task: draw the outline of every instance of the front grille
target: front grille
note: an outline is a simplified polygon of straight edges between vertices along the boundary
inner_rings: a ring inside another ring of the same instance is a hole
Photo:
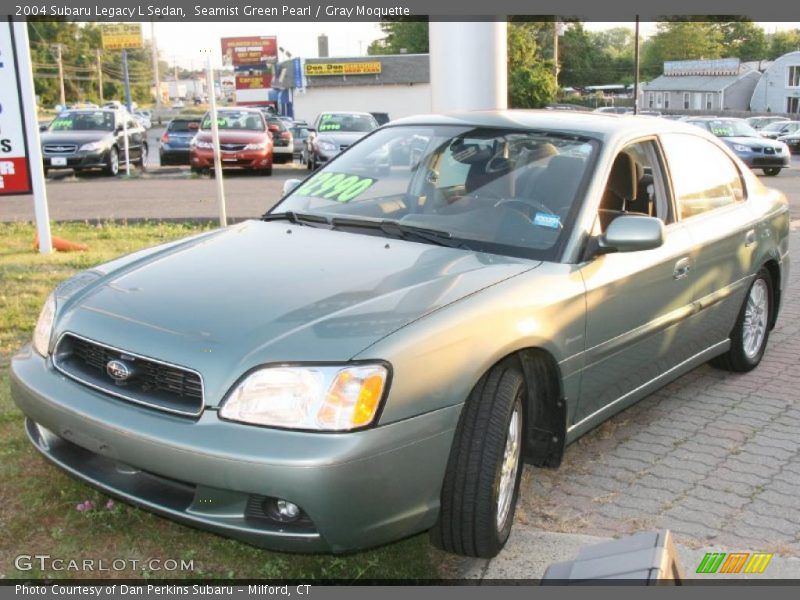
[[[59,155],[64,154],[70,154],[74,153],[77,149],[77,144],[48,144],[43,146],[45,154],[55,154]]]
[[[244,144],[236,144],[229,143],[225,144],[220,144],[221,151],[228,152],[240,151],[244,149],[246,145]]]
[[[71,334],[65,334],[59,342],[54,355],[54,364],[59,371],[80,382],[123,399],[173,413],[196,416],[202,412],[204,403],[202,378],[197,371],[134,354],[111,347]],[[109,364],[113,361],[120,361],[129,372],[128,378],[113,378],[109,372]]]

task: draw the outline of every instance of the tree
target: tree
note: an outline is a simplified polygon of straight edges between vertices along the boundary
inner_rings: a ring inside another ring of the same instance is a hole
[[[508,102],[511,108],[539,108],[554,100],[557,93],[557,87],[552,62],[548,60],[543,60],[539,53],[538,45],[536,40],[537,26],[530,23],[522,22],[510,22],[508,27]]]
[[[35,90],[41,106],[52,107],[60,101],[56,44],[61,46],[64,75],[65,98],[68,103],[90,101],[96,103],[99,99],[96,63],[97,49],[101,49],[101,38],[100,27],[93,23],[81,24],[63,21],[43,21],[32,19],[27,22],[34,73]],[[129,76],[133,101],[141,103],[151,101],[152,70],[149,45],[145,44],[145,48],[128,51]],[[103,75],[104,99],[123,99],[123,71],[120,51],[101,51],[101,60]]]
[[[742,61],[760,60],[766,58],[768,49],[766,35],[763,29],[755,23],[743,17],[718,17],[720,21],[713,19],[712,25],[719,32],[725,56],[738,58]]]
[[[664,61],[699,59],[710,59],[721,58],[725,49],[722,43],[722,34],[714,23],[693,21],[664,21],[657,24],[657,33],[643,45],[642,72],[649,77],[657,76],[662,73]]]
[[[387,36],[373,42],[368,46],[368,55],[381,55],[407,53],[427,53],[429,49],[428,24],[427,20],[398,19],[380,22],[380,28]]]
[[[800,50],[800,29],[792,29],[794,30],[781,31],[775,32],[771,37],[769,45],[768,58],[774,60],[787,53]]]

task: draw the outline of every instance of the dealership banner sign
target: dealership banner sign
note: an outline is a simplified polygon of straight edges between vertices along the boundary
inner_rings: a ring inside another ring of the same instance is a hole
[[[223,64],[234,67],[247,66],[256,66],[265,63],[273,63],[277,61],[277,38],[273,36],[253,36],[249,37],[221,38],[221,44]]]
[[[27,194],[32,192],[28,154],[27,140],[25,136],[23,107],[20,95],[20,84],[17,58],[14,46],[12,23],[10,19],[4,19],[0,24],[0,195],[17,194]]]
[[[139,49],[143,48],[143,41],[142,37],[141,24],[135,23],[120,23],[116,24],[101,24],[102,48],[106,50],[135,49]]]
[[[239,90],[260,89],[271,88],[272,78],[271,74],[261,73],[263,74],[247,75],[241,75],[237,74],[235,80],[235,89]]]
[[[311,76],[342,75],[357,75],[380,74],[382,66],[377,60],[372,62],[333,63],[305,63],[305,76]]]

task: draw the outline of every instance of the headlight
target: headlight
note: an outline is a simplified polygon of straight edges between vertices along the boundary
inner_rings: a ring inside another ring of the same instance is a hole
[[[205,149],[213,149],[213,143],[209,142],[201,141],[195,141],[194,143],[195,147]]]
[[[377,415],[388,377],[388,369],[379,363],[347,366],[267,367],[257,370],[244,379],[232,392],[220,410],[220,418],[246,423],[294,429],[337,431],[357,429],[371,424]]]
[[[334,152],[338,150],[338,146],[330,142],[326,142],[322,141],[317,143],[319,144],[318,145],[321,150],[328,152]]]
[[[33,335],[33,347],[42,357],[47,357],[49,353],[49,347],[54,321],[56,306],[55,294],[51,293],[47,298],[41,310]]]
[[[262,150],[266,149],[268,144],[266,143],[254,143],[252,144],[247,144],[244,148],[245,151],[249,151]]]
[[[102,150],[106,145],[102,142],[92,142],[82,145],[80,148],[81,151],[93,152]]]
[[[749,147],[737,144],[733,144],[733,149],[738,152],[750,152],[751,150]]]

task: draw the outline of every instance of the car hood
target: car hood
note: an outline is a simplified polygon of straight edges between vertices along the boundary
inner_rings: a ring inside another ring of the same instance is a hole
[[[113,133],[108,131],[59,131],[55,132],[43,132],[40,136],[41,144],[68,143],[74,143],[81,144],[113,138]]]
[[[266,139],[270,139],[266,131],[250,131],[238,130],[232,131],[220,130],[219,135],[220,143],[261,143]],[[212,133],[209,131],[202,131],[197,134],[197,141],[212,142]]]
[[[727,137],[721,138],[730,145],[737,144],[751,147],[764,148],[780,148],[781,144],[773,140],[767,138],[757,137],[743,137]]]
[[[318,136],[318,141],[322,141],[332,143],[336,145],[351,145],[358,141],[370,132],[337,132],[333,133],[329,132],[321,132]]]
[[[538,266],[537,262],[374,236],[272,222],[249,221],[216,234],[158,252],[109,272],[69,301],[60,310],[56,335],[69,331],[126,351],[199,370],[203,375],[209,405],[215,405],[242,374],[263,363],[347,361],[372,344],[413,321],[469,295]]]

